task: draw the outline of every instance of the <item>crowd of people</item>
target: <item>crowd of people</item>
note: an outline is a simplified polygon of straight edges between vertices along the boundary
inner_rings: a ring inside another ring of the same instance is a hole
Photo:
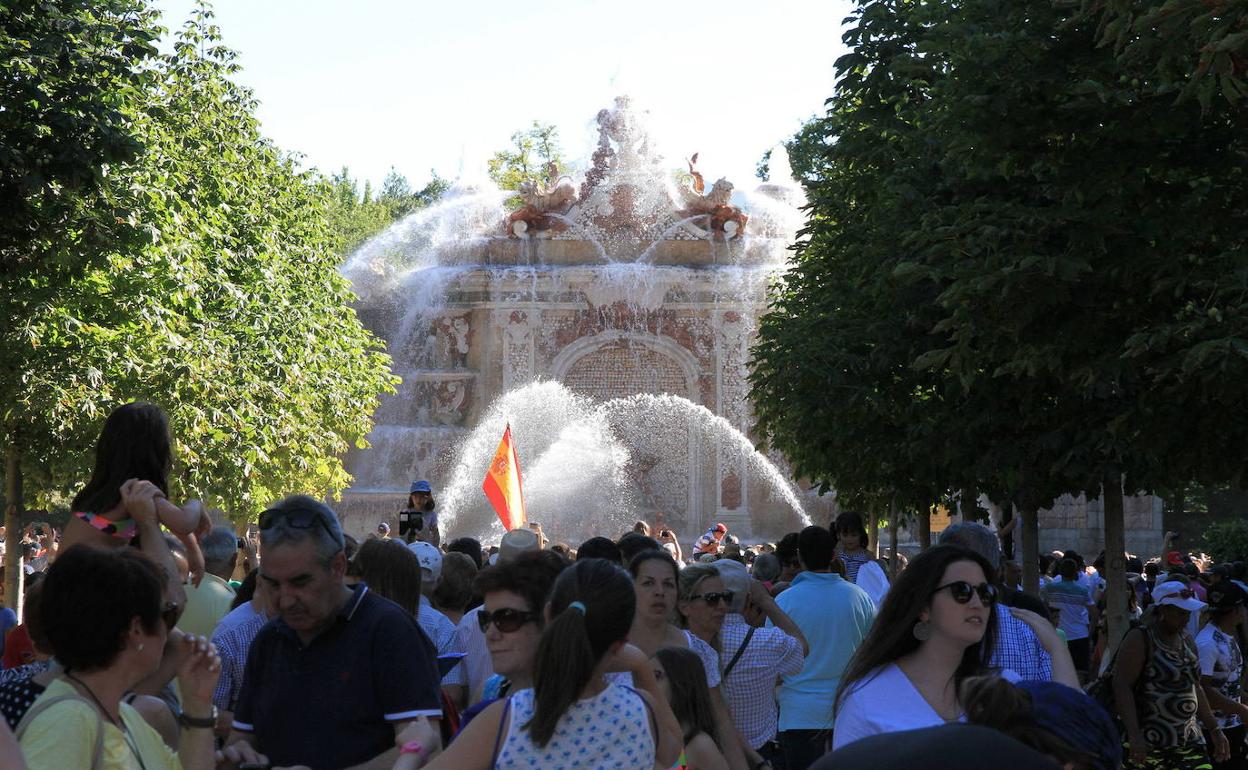
[[[321,500],[295,494],[273,504],[242,535],[214,523],[201,505],[168,500],[172,445],[165,416],[154,406],[131,403],[109,416],[97,446],[95,471],[76,497],[63,533],[47,526],[29,527],[4,554],[27,567],[22,623],[6,630],[0,685],[0,767],[19,769],[307,768],[311,770],[448,768],[775,769],[914,768],[1248,768],[1242,657],[1248,596],[1244,564],[1211,565],[1169,547],[1155,561],[1129,560],[1132,626],[1119,645],[1111,643],[1103,622],[1102,558],[1089,565],[1074,550],[1045,556],[1039,596],[1022,590],[1019,565],[1005,558],[999,533],[979,523],[954,523],[931,548],[882,560],[871,550],[862,516],[849,511],[771,543],[742,544],[720,523],[684,547],[667,524],[640,522],[628,533],[604,533],[577,545],[549,541],[540,527],[513,528],[492,545],[442,532],[430,483],[416,480],[395,532],[387,521],[360,542],[344,533],[337,514]]]

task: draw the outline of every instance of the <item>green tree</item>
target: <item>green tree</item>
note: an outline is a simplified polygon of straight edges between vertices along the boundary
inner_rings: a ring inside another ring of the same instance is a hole
[[[558,132],[555,126],[534,121],[529,129],[513,133],[510,148],[498,151],[487,162],[489,176],[501,190],[519,190],[522,184],[528,183],[545,184],[553,181],[547,170],[552,163],[561,169],[565,162],[559,145]]]
[[[837,64],[841,81],[821,126],[828,176],[811,187],[812,220],[772,313],[763,322],[756,354],[755,399],[762,426],[784,450],[806,455],[805,472],[864,489],[972,486],[1020,503],[1034,555],[1034,508],[1061,493],[1105,489],[1112,639],[1123,629],[1122,553],[1122,491],[1165,487],[1189,478],[1228,479],[1242,474],[1246,426],[1223,424],[1232,398],[1245,398],[1247,302],[1244,115],[1225,104],[1201,107],[1158,90],[1145,69],[1098,45],[1096,25],[1046,1],[917,4],[899,1],[863,3],[848,38],[854,50]],[[868,365],[842,359],[855,345]],[[861,463],[883,464],[864,474]]]
[[[430,181],[418,191],[413,191],[406,177],[392,167],[383,181],[382,189],[377,200],[387,208],[392,221],[397,221],[414,211],[431,205],[438,201],[450,186],[449,181],[441,178],[434,170],[430,170]]]
[[[142,398],[161,404],[169,412],[177,444],[173,496],[199,496],[241,521],[249,519],[275,497],[292,492],[331,494],[350,482],[341,458],[349,446],[363,444],[379,394],[394,387],[382,343],[364,330],[351,307],[349,285],[338,273],[340,237],[327,224],[332,202],[324,187],[260,135],[252,94],[230,80],[238,69],[206,10],[200,8],[177,36],[171,52],[152,65],[158,81],[144,93],[133,123],[138,152],[134,160],[109,172],[106,194],[135,196],[134,220],[148,239],[139,249],[117,242],[24,317],[6,347],[6,356],[23,364],[11,379],[5,437],[20,449],[20,463],[9,467],[10,480],[25,478],[32,498],[46,502],[63,498],[86,478],[90,447],[106,414],[119,404]]]
[[[366,241],[389,226],[394,220],[391,207],[381,200],[372,200],[371,187],[366,183],[361,195],[356,182],[350,175],[348,169],[344,167],[340,172],[319,181],[328,204],[327,213],[329,228],[337,240],[334,251],[345,258]]]

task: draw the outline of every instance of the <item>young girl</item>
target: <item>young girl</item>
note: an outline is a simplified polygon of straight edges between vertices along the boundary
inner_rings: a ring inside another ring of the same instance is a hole
[[[547,620],[537,651],[533,688],[520,690],[502,701],[495,702],[470,723],[447,750],[427,763],[438,770],[475,770],[541,767],[545,770],[566,770],[601,767],[622,770],[664,770],[674,763],[680,752],[680,727],[655,682],[652,665],[644,654],[626,641],[635,606],[633,583],[627,572],[603,559],[586,559],[563,571],[556,581],[545,609]],[[407,769],[425,766],[423,747],[435,743],[427,720],[420,720],[400,736],[403,754],[395,768]],[[604,681],[605,673],[622,670],[630,672],[639,690]]]
[[[180,508],[167,501],[168,476],[172,466],[171,440],[167,420],[161,409],[155,405],[135,402],[118,408],[106,420],[96,447],[96,462],[92,477],[71,503],[73,514],[66,527],[60,549],[64,551],[79,543],[102,547],[118,548],[129,544],[140,535],[141,548],[161,564],[167,564],[163,541],[158,545],[150,541],[159,540],[159,526],[151,533],[144,533],[141,526],[130,516],[122,502],[121,486],[132,480],[149,482],[159,489],[156,505],[157,521],[172,531],[185,546],[193,580],[197,585],[204,572],[203,559],[196,537],[210,532],[213,524],[198,500],[192,500]]]
[[[698,656],[687,648],[666,647],[659,650],[652,659],[655,677],[681,727],[685,749],[676,766],[681,770],[727,770],[728,764],[713,737],[715,730],[715,715],[701,662]]]

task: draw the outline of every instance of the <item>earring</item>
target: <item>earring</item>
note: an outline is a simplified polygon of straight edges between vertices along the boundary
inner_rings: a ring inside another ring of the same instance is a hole
[[[140,642],[137,646],[137,650],[141,652],[144,648],[144,643]]]
[[[919,642],[927,641],[931,636],[931,631],[929,623],[926,621],[919,621],[914,626],[912,630],[913,635]]]

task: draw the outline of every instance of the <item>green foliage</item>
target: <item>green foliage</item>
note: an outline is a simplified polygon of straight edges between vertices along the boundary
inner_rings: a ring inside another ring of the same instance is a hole
[[[450,185],[449,181],[441,178],[431,169],[429,182],[421,190],[413,192],[407,179],[392,167],[383,181],[382,189],[377,202],[386,207],[391,220],[395,221],[404,217],[413,211],[432,205],[446,192]]]
[[[109,410],[137,398],[157,402],[168,410],[177,444],[173,495],[200,496],[239,519],[251,517],[276,496],[295,492],[330,493],[350,482],[340,459],[348,447],[364,442],[378,397],[394,385],[381,343],[364,330],[353,312],[348,284],[337,272],[344,235],[331,229],[335,188],[302,171],[259,133],[252,93],[232,83],[234,53],[222,45],[209,11],[200,8],[178,34],[171,52],[152,66],[156,82],[144,92],[131,124],[139,150],[132,162],[113,168],[104,180],[105,194],[131,201],[133,225],[147,236],[139,248],[117,242],[23,317],[3,354],[20,362],[18,370],[0,374],[6,397],[5,432],[20,444],[29,488],[44,503],[72,492],[88,472],[89,447]]]
[[[550,164],[562,169],[564,161],[559,145],[558,132],[555,126],[534,121],[530,129],[514,133],[511,138],[512,147],[495,153],[488,161],[488,174],[501,190],[519,190],[525,183],[544,184],[554,181],[548,171]]]
[[[329,228],[336,238],[335,253],[343,256],[348,255],[370,238],[388,227],[394,219],[390,206],[378,200],[372,199],[371,190],[367,184],[362,194],[355,180],[350,177],[348,170],[344,167],[340,172],[320,181],[322,193],[327,198],[328,208],[327,213]]]
[[[826,166],[828,136],[821,120],[816,117],[804,123],[795,135],[782,143],[788,153],[794,179],[806,185],[815,184],[823,180],[827,171]],[[770,160],[773,150],[769,148],[756,166],[756,176],[762,180],[766,180],[770,172]]]
[[[1248,559],[1248,520],[1242,519],[1220,522],[1210,526],[1204,534],[1204,539],[1208,546],[1209,555],[1217,562],[1230,562]]]
[[[853,51],[838,61],[839,85],[826,117],[808,125],[820,180],[808,187],[813,217],[799,244],[797,265],[782,283],[755,350],[754,399],[761,428],[804,474],[825,480],[851,496],[882,496],[893,490],[912,501],[969,485],[994,495],[1042,504],[1057,493],[1097,489],[1101,480],[1125,473],[1130,489],[1166,486],[1192,478],[1230,479],[1243,473],[1248,426],[1225,419],[1248,394],[1248,288],[1245,114],[1222,103],[1203,110],[1161,91],[1098,40],[1095,25],[1045,0],[978,0],[956,4],[922,4],[894,0],[863,3],[846,38]]]

